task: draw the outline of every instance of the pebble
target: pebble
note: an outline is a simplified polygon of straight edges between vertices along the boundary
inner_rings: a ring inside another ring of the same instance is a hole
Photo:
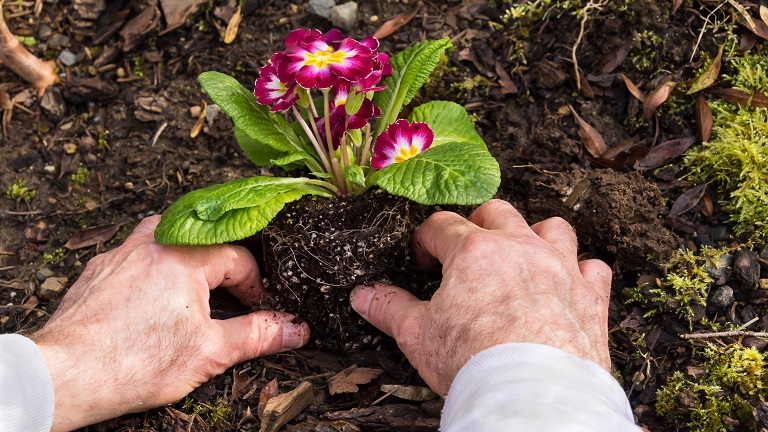
[[[39,27],[38,35],[40,39],[44,39],[48,37],[53,33],[53,29],[50,26],[43,24]]]
[[[41,285],[39,290],[39,294],[42,299],[50,300],[55,297],[63,291],[65,286],[69,279],[65,277],[48,277]]]
[[[36,276],[38,280],[42,282],[43,281],[54,275],[54,272],[50,269],[46,267],[42,267],[36,272]]]
[[[709,295],[709,304],[714,307],[721,308],[726,308],[735,302],[734,294],[733,289],[729,286],[725,285],[716,289],[716,290]]]
[[[212,104],[207,106],[205,110],[206,120],[209,126],[212,127],[215,121],[219,115],[222,111],[220,107],[216,104]]]
[[[730,280],[730,268],[733,263],[733,254],[723,254],[718,257],[718,261],[713,265],[711,261],[708,261],[705,265],[704,269],[715,281],[722,280],[726,282]]]
[[[191,117],[196,118],[197,118],[200,116],[202,109],[200,106],[196,105],[197,106],[191,106],[189,110]]]
[[[72,143],[67,143],[63,145],[63,149],[66,154],[70,155],[74,154],[77,150],[77,148],[76,144]]]
[[[757,286],[760,274],[760,265],[758,261],[758,256],[755,252],[745,249],[737,252],[735,255],[733,264],[737,279],[741,280],[749,288],[753,288]]]
[[[764,289],[768,289],[768,278],[764,278],[759,280],[759,288]]]
[[[44,171],[45,172],[49,174],[55,173],[56,169],[55,166],[51,165],[45,165],[43,169]]]
[[[127,182],[124,184],[124,188],[127,190],[133,190],[134,188],[134,184],[131,182]]]
[[[728,236],[728,229],[726,225],[718,225],[711,227],[710,231],[713,241],[721,241],[725,240]]]
[[[377,15],[373,15],[369,17],[369,21],[372,23],[375,23],[379,21],[379,17]]]
[[[332,8],[330,12],[330,18],[332,25],[346,32],[352,31],[358,19],[358,4],[354,0]]]
[[[51,36],[47,43],[48,47],[56,49],[61,48],[68,47],[70,44],[70,38],[65,35],[60,33],[56,33]]]
[[[77,57],[75,54],[68,50],[63,50],[60,54],[58,58],[61,63],[65,66],[69,67],[75,65],[77,62]]]
[[[331,18],[331,9],[336,5],[335,0],[310,0],[307,7],[307,12],[314,15],[327,19]]]

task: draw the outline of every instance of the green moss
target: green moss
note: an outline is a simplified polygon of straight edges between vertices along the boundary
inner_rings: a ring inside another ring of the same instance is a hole
[[[52,252],[43,254],[43,264],[55,264],[59,262],[66,254],[66,249],[62,248],[58,248]]]
[[[183,402],[181,409],[184,413],[191,415],[195,415],[207,424],[213,426],[222,421],[226,420],[231,413],[232,409],[228,401],[223,398],[217,398],[214,405],[210,405],[196,401],[190,397],[186,397]]]
[[[720,188],[722,195],[729,198],[722,203],[730,211],[732,220],[736,222],[736,230],[742,232],[749,226],[753,226],[760,237],[768,238],[768,117],[768,109],[760,108],[739,107],[724,101],[712,101],[710,105],[713,113],[714,125],[710,141],[688,151],[683,161],[690,171],[689,177],[695,181],[704,182],[712,182]]]
[[[24,201],[28,203],[35,198],[36,194],[35,190],[24,186],[26,181],[23,179],[18,179],[16,182],[9,186],[6,192],[6,197],[17,202]]]
[[[665,416],[671,421],[681,421],[692,430],[707,432],[733,430],[725,418],[735,419],[741,422],[750,420],[753,407],[767,397],[766,380],[768,376],[766,372],[764,355],[753,348],[747,348],[739,344],[726,347],[709,346],[693,356],[700,359],[703,375],[699,377],[688,376],[678,371],[669,377],[667,383],[657,391],[656,411],[658,415]]]
[[[90,178],[90,170],[84,165],[81,162],[77,170],[77,171],[70,176],[73,188],[79,188],[86,184]]]

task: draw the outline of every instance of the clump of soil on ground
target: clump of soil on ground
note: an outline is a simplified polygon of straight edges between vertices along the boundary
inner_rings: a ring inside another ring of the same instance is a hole
[[[310,324],[314,342],[318,348],[350,351],[380,344],[381,333],[361,319],[349,306],[349,292],[357,285],[378,281],[409,283],[420,297],[428,295],[425,287],[412,279],[415,273],[410,246],[411,233],[424,218],[424,209],[404,198],[392,196],[383,191],[378,190],[362,196],[330,200],[308,197],[287,205],[262,233],[266,278],[265,288],[268,294],[262,304],[265,308],[292,312]]]

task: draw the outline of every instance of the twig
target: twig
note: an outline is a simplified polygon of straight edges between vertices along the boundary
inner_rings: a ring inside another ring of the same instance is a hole
[[[589,13],[594,9],[601,10],[603,6],[607,4],[610,0],[601,0],[597,3],[593,0],[590,1],[582,10],[583,15],[581,20],[579,33],[571,51],[574,70],[574,75],[577,87],[577,91],[581,92],[581,84],[579,67],[576,54],[579,46],[585,33],[585,26],[589,17]]]
[[[0,210],[0,212],[2,212],[8,215],[20,215],[18,216],[35,215],[41,214],[44,213],[40,210],[28,211],[18,211],[4,210]]]
[[[697,39],[696,45],[694,47],[691,57],[690,62],[693,62],[694,57],[702,38],[707,26],[710,22],[709,18],[719,9],[727,3],[727,0],[718,6],[714,10],[709,13],[705,19],[705,22],[701,30]]]
[[[0,310],[15,310],[19,309],[27,311],[36,312],[40,312],[44,314],[49,317],[52,316],[47,311],[37,308],[28,307],[20,305],[8,305],[6,306],[0,306]]]
[[[735,331],[717,332],[710,333],[688,334],[684,334],[680,336],[683,339],[704,339],[724,337],[747,336],[762,338],[768,338],[768,332],[759,332],[739,330],[733,330]]]
[[[159,128],[154,135],[152,139],[150,147],[152,147],[155,145],[159,138],[162,133],[168,125],[168,122],[164,122]]]
[[[386,398],[394,393],[402,387],[398,385],[396,385],[390,391],[386,393],[382,396],[371,403],[369,406],[374,406]]]

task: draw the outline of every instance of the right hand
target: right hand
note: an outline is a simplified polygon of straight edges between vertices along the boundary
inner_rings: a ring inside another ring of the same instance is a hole
[[[578,261],[576,236],[571,226],[561,218],[551,218],[529,227],[521,215],[506,201],[494,200],[482,205],[467,219],[450,212],[436,213],[425,221],[414,236],[414,248],[422,267],[438,260],[442,264],[443,282],[430,301],[421,301],[401,288],[383,284],[356,287],[351,296],[352,307],[364,318],[396,340],[400,348],[425,381],[437,393],[445,397],[456,374],[473,355],[496,345],[513,342],[525,342],[549,345],[596,363],[610,372],[607,329],[608,305],[612,273],[606,264],[598,260]]]

